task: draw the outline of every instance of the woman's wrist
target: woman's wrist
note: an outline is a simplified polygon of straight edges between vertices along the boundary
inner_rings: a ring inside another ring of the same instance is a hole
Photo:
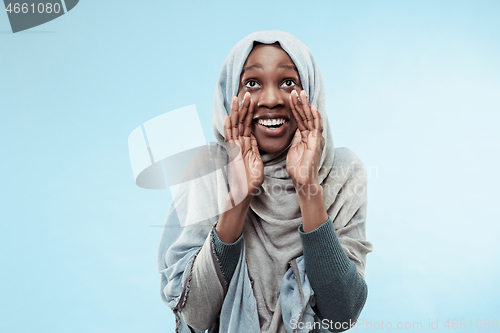
[[[247,214],[253,195],[248,195],[239,202],[238,201],[234,207],[232,204],[232,195],[229,191],[224,206],[224,210],[217,224],[215,229],[221,241],[227,244],[234,243],[241,235],[246,214]]]
[[[324,204],[323,189],[319,183],[312,183],[308,184],[296,185],[296,189],[302,217],[303,228],[304,232],[309,232],[314,230],[323,224],[328,219],[328,215]]]

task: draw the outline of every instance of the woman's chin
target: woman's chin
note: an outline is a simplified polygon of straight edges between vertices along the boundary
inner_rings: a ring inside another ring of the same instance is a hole
[[[288,131],[281,136],[277,137],[271,137],[262,135],[259,131],[252,132],[256,138],[259,150],[259,152],[263,152],[269,154],[281,152],[287,148],[292,140],[295,133],[295,129],[292,131]]]
[[[277,153],[282,151],[288,147],[288,144],[286,144],[280,143],[282,144],[269,145],[271,144],[263,145],[259,145],[259,152],[262,154],[268,154]]]

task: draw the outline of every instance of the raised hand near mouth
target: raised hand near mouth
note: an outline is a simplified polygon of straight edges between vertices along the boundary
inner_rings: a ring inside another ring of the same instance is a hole
[[[225,117],[225,136],[226,142],[235,144],[240,149],[228,149],[231,158],[235,157],[230,164],[231,172],[231,194],[236,205],[249,195],[255,194],[264,181],[264,170],[263,163],[258,148],[257,141],[252,132],[252,127],[254,103],[251,99],[250,93],[247,92],[240,107],[236,96],[233,97],[230,115]]]
[[[305,91],[301,91],[299,96],[295,89],[290,95],[289,100],[292,112],[296,120],[298,128],[297,129],[287,156],[286,169],[290,175],[296,187],[304,185],[319,185],[318,180],[318,169],[325,143],[322,133],[323,129],[321,115],[315,106],[310,106]]]

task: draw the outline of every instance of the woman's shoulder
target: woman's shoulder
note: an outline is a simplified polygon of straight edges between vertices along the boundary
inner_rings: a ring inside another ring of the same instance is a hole
[[[334,158],[332,166],[326,178],[326,183],[333,184],[341,184],[354,183],[359,184],[366,183],[367,179],[367,175],[365,166],[362,160],[350,149],[345,147],[334,148]]]
[[[227,154],[225,150],[221,145],[214,143],[207,144],[209,145],[202,146],[185,153],[183,157],[184,162],[179,164],[179,166],[183,165],[183,177],[182,181],[185,181],[202,177],[214,172],[223,167],[227,164]]]
[[[365,166],[362,160],[350,149],[346,147],[338,147],[334,149],[334,156],[333,167],[341,167],[350,168],[352,167],[354,171],[365,170]]]

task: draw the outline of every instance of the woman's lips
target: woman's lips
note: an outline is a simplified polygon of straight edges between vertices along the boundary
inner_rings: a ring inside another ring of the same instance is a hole
[[[256,126],[257,129],[265,135],[271,137],[276,137],[280,136],[285,132],[289,125],[289,121],[287,119],[282,125],[276,128],[270,128],[260,124],[257,122],[255,122]]]

